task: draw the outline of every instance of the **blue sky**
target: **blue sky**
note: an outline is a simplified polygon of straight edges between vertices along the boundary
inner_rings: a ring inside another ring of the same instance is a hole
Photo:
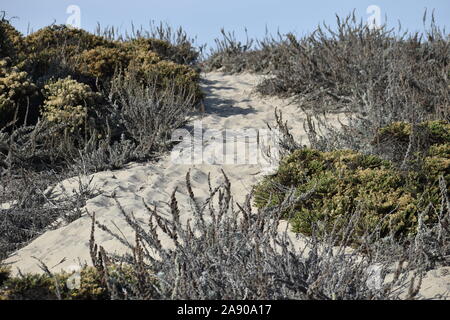
[[[65,23],[70,15],[66,11],[69,5],[77,5],[81,12],[80,27],[92,32],[96,25],[119,27],[121,31],[130,30],[131,22],[138,26],[147,27],[150,20],[166,22],[173,26],[182,26],[191,36],[197,36],[199,44],[205,43],[212,44],[215,37],[219,36],[220,29],[234,30],[238,38],[242,38],[246,27],[250,36],[262,37],[266,27],[272,32],[279,30],[283,33],[290,31],[300,35],[310,32],[321,22],[335,25],[335,14],[345,15],[355,9],[357,16],[365,20],[369,17],[365,10],[371,5],[377,5],[381,11],[381,22],[384,23],[386,14],[388,25],[397,27],[399,19],[404,28],[414,32],[423,30],[422,17],[426,7],[430,11],[435,8],[435,17],[439,26],[446,26],[447,34],[450,29],[450,0],[397,0],[393,1],[369,0],[314,0],[310,1],[292,0],[230,0],[226,1],[208,0],[133,0],[121,1],[91,0],[41,0],[37,1],[27,0],[0,0],[0,10],[7,12],[7,18],[15,17],[11,23],[22,32],[26,34],[29,27],[35,31],[54,22],[61,24]]]

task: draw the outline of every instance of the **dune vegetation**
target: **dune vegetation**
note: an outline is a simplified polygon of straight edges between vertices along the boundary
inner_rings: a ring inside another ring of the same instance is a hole
[[[208,55],[182,31],[161,25],[153,31],[120,37],[111,29],[93,33],[64,26],[50,26],[26,36],[21,34],[4,18],[0,24],[0,261],[63,220],[69,223],[80,217],[87,201],[100,192],[84,184],[70,196],[59,196],[52,188],[65,178],[122,168],[130,162],[155,161],[173,146],[168,141],[173,130],[186,124],[189,115],[198,109],[205,94],[200,88],[201,72],[250,73],[265,75],[256,88],[257,94],[291,99],[306,116],[306,122],[293,125],[306,127],[309,143],[307,148],[292,137],[280,110],[275,110],[283,155],[278,170],[254,186],[245,204],[233,204],[230,182],[224,173],[224,184],[210,187],[210,195],[205,202],[198,202],[188,172],[186,182],[194,216],[189,225],[182,224],[175,191],[168,200],[169,218],[148,205],[149,221],[148,229],[116,202],[137,237],[128,254],[117,257],[96,244],[95,229],[109,230],[97,220],[93,212],[90,245],[92,266],[84,266],[76,279],[70,272],[54,274],[42,263],[43,274],[14,275],[9,267],[0,263],[0,299],[412,299],[418,297],[421,281],[428,270],[450,266],[450,37],[433,23],[424,34],[395,31],[387,28],[371,29],[353,15],[338,19],[337,29],[321,25],[311,34],[300,38],[291,33],[240,42],[232,34],[224,31]],[[286,220],[305,242],[303,250],[295,248],[279,228]],[[374,265],[382,266],[382,286],[371,286],[367,269]],[[323,120],[324,116],[338,113],[346,113],[346,121],[338,128]],[[172,249],[162,247],[157,227],[176,244]],[[69,284],[72,278],[80,283],[75,288]],[[155,250],[162,259],[155,259],[150,249]]]

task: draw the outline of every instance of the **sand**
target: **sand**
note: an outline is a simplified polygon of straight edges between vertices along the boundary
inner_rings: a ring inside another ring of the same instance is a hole
[[[206,94],[204,106],[205,112],[194,115],[185,130],[176,131],[175,138],[200,131],[207,132],[208,139],[194,143],[194,147],[189,139],[185,139],[171,152],[157,162],[141,163],[132,163],[122,170],[100,172],[84,178],[87,182],[92,176],[91,186],[101,190],[102,194],[87,201],[85,209],[96,215],[97,220],[119,233],[118,229],[133,242],[134,234],[110,195],[114,195],[127,212],[133,212],[138,219],[149,219],[142,200],[165,211],[172,191],[178,186],[177,198],[182,214],[181,218],[184,222],[191,216],[185,184],[185,175],[191,169],[192,183],[196,196],[201,199],[208,195],[208,174],[210,174],[212,185],[218,185],[223,181],[222,168],[231,182],[234,200],[242,203],[254,184],[277,168],[276,158],[269,161],[263,157],[261,150],[253,150],[254,142],[262,137],[254,132],[265,132],[268,123],[274,125],[274,107],[280,108],[289,124],[296,139],[307,145],[307,137],[303,128],[304,114],[288,101],[273,97],[262,97],[254,93],[254,87],[261,80],[260,76],[248,74],[228,75],[218,72],[204,74],[202,86]],[[89,252],[89,242],[91,226],[91,218],[86,214],[69,224],[46,232],[8,258],[5,262],[10,263],[15,271],[41,273],[36,258],[43,261],[53,272],[74,270],[82,263],[91,263]],[[421,293],[424,297],[431,297],[438,293],[443,294],[450,290],[450,267],[430,271],[424,281]],[[127,249],[109,234],[97,229],[96,234],[96,242],[111,253],[124,253]],[[237,152],[229,152],[225,154],[248,155],[232,161],[228,158],[221,158],[223,144],[217,135],[226,131],[227,142],[234,139]],[[69,192],[78,186],[78,178],[64,180],[61,184]],[[169,239],[163,239],[163,245],[171,246]],[[198,156],[200,149],[204,158],[192,157],[192,153]],[[334,121],[341,116],[337,115],[327,121]]]

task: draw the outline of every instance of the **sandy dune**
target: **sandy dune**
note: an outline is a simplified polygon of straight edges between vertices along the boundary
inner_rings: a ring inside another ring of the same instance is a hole
[[[308,144],[302,124],[305,116],[293,105],[289,105],[288,101],[275,98],[262,98],[253,93],[254,85],[261,79],[257,76],[248,74],[234,75],[225,75],[221,73],[209,73],[204,75],[203,88],[207,96],[205,102],[205,113],[196,115],[186,129],[192,133],[195,129],[197,124],[201,123],[201,130],[210,132],[210,139],[201,142],[203,146],[203,161],[188,162],[192,159],[192,144],[184,139],[172,152],[156,163],[132,164],[121,170],[100,172],[93,175],[93,184],[104,193],[87,202],[86,209],[96,214],[97,220],[114,230],[118,229],[132,241],[135,237],[110,195],[115,194],[125,210],[143,219],[147,217],[142,200],[164,209],[172,191],[178,186],[177,198],[185,221],[189,216],[189,208],[185,183],[185,176],[190,168],[195,194],[201,198],[208,195],[208,173],[214,186],[223,180],[222,168],[230,180],[235,201],[242,202],[254,184],[274,167],[263,161],[255,163],[232,164],[220,158],[223,145],[215,135],[227,129],[230,134],[226,139],[235,139],[238,154],[242,154],[247,146],[260,137],[254,136],[254,131],[247,132],[243,129],[267,129],[266,121],[274,125],[274,107],[280,107],[283,111],[284,118],[290,122],[294,136],[303,143]],[[18,267],[22,272],[41,272],[35,257],[43,261],[52,271],[69,270],[84,262],[90,263],[89,242],[91,223],[89,216],[85,215],[79,219],[67,225],[45,233],[7,259],[6,262],[11,264],[16,271]],[[431,271],[425,280],[421,293],[426,297],[430,297],[437,293],[444,293],[450,289],[450,268]],[[112,237],[97,229],[95,240],[109,252],[122,253],[126,248]],[[68,191],[76,187],[77,179],[68,179],[62,183]],[[248,157],[253,159],[259,155],[251,154],[256,150],[248,150]]]

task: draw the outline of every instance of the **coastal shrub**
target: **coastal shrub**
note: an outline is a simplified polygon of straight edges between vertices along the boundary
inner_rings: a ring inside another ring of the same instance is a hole
[[[233,33],[226,33],[222,30],[223,39],[216,40],[216,47],[203,63],[206,71],[219,69],[226,72],[246,72],[269,73],[270,77],[265,77],[257,87],[257,91],[265,95],[274,95],[293,98],[299,107],[316,115],[322,112],[352,112],[361,118],[362,134],[372,135],[376,129],[395,121],[423,121],[429,119],[449,119],[449,104],[448,71],[450,67],[450,44],[445,31],[436,26],[433,18],[430,27],[423,33],[405,33],[391,29],[385,25],[373,30],[363,21],[358,21],[354,13],[344,17],[337,17],[337,28],[321,24],[310,34],[300,37],[292,33],[282,34],[278,33],[278,37],[267,35],[261,41],[247,38],[245,42],[237,40]],[[348,140],[356,135],[348,132]],[[367,145],[367,141],[363,141],[360,146]],[[343,147],[354,149],[349,145]]]
[[[131,71],[135,73],[137,78],[145,79],[149,70],[152,70],[154,64],[158,64],[161,60],[160,56],[154,52],[150,51],[146,51],[141,49],[134,52],[133,56],[129,63],[128,67]]]
[[[99,300],[108,298],[106,285],[102,279],[102,275],[93,267],[84,267],[79,271],[78,278],[72,277],[74,273],[63,272],[52,275],[46,274],[28,274],[13,277],[9,273],[0,286],[0,300],[55,300],[59,299],[72,300]]]
[[[9,58],[16,62],[18,55],[20,51],[23,47],[23,38],[20,32],[17,31],[6,19],[2,18],[0,21],[0,59]]]
[[[450,142],[450,123],[443,120],[438,120],[436,121],[428,121],[418,124],[415,129],[423,138],[422,144],[426,147],[428,146]],[[390,143],[392,142],[402,144],[407,147],[412,133],[413,127],[410,123],[400,122],[396,122],[380,129],[375,139],[382,143]]]
[[[28,274],[13,276],[7,266],[0,266],[0,300],[54,300],[58,299],[65,300],[105,300],[110,299],[112,294],[122,299],[126,298],[129,293],[125,290],[132,286],[136,286],[139,280],[134,269],[130,265],[108,263],[108,266],[98,265],[93,267],[85,265],[77,271],[69,272],[63,271],[58,273]],[[147,278],[151,281],[156,282],[150,279],[152,274],[147,273]],[[46,266],[43,266],[45,271]]]
[[[198,57],[198,53],[192,46],[189,42],[185,42],[176,44],[172,44],[168,41],[160,39],[152,38],[138,38],[127,41],[123,44],[133,50],[148,52],[153,52],[155,53],[164,60],[168,60],[178,64],[193,65],[196,61]]]
[[[287,40],[279,33],[277,39],[267,33],[262,40],[249,39],[248,35],[245,42],[237,40],[234,32],[226,32],[223,28],[221,31],[222,38],[215,39],[216,46],[205,61],[203,61],[202,65],[205,71],[210,71],[219,70],[224,72],[235,73],[246,72],[261,73],[265,74],[274,72],[282,67],[282,63],[287,65],[291,49]]]
[[[42,114],[44,118],[50,122],[67,125],[65,126],[71,133],[83,126],[89,124],[85,122],[98,105],[101,99],[101,94],[92,91],[88,85],[81,83],[68,77],[45,85],[43,94],[45,98],[44,104],[42,108]]]
[[[338,26],[336,30],[328,26],[320,26],[310,35],[300,38],[288,34],[285,39],[289,41],[289,47],[283,59],[286,62],[274,70],[273,77],[267,78],[259,85],[258,90],[262,93],[296,97],[301,108],[309,110],[339,111],[361,112],[363,116],[372,110],[386,117],[392,117],[391,121],[424,121],[431,115],[435,118],[448,120],[449,93],[445,78],[450,64],[450,44],[446,39],[445,33],[434,25],[423,34],[398,34],[386,26],[376,29],[371,29],[362,21],[357,21],[354,14],[342,19],[338,18]]]
[[[73,58],[74,64],[74,68],[79,72],[86,76],[106,82],[111,79],[116,71],[124,70],[128,65],[131,58],[131,54],[122,48],[118,47],[110,48],[111,47],[98,46],[98,47],[84,51]]]
[[[450,122],[443,120],[435,120],[433,121],[427,121],[413,125],[414,124],[403,122],[394,122],[378,130],[372,142],[374,146],[374,152],[382,156],[399,164],[407,164],[411,167],[416,167],[420,165],[424,157],[432,155],[438,155],[437,150],[445,150],[445,144],[450,144]],[[434,146],[433,150],[429,149]]]
[[[31,34],[24,38],[24,45],[25,49],[23,53],[24,69],[30,73],[34,79],[38,80],[42,78],[43,83],[51,77],[67,76],[71,72],[70,59],[75,55],[87,50],[93,49],[100,46],[110,48],[116,46],[113,42],[80,29],[70,28],[63,25],[55,25],[43,28]]]
[[[146,74],[145,85],[142,84],[143,79],[140,73],[134,73],[130,70],[124,75],[118,74],[112,79],[110,93],[108,97],[108,114],[111,132],[117,132],[135,145],[135,152],[124,152],[130,150],[131,144],[123,141],[117,147],[122,150],[123,154],[134,154],[137,158],[146,159],[154,153],[168,150],[168,142],[173,130],[185,125],[188,114],[193,110],[195,104],[197,83],[188,81],[183,82],[169,74],[162,74],[157,69],[154,74]],[[109,148],[111,152],[106,152],[103,145],[102,152],[104,156],[117,153]],[[188,67],[174,64],[177,67]]]
[[[155,83],[160,90],[174,90],[175,95],[189,96],[193,92],[195,102],[199,102],[203,95],[199,85],[200,76],[197,71],[188,66],[177,64],[173,62],[164,60],[154,63],[153,57],[152,55],[148,57],[152,60],[142,61],[145,63],[131,63],[129,72],[137,75],[143,84],[150,84]]]
[[[41,29],[25,37],[25,43],[27,46],[27,52],[39,52],[51,47],[55,48],[62,47],[67,50],[72,54],[82,51],[91,49],[100,46],[114,46],[113,42],[107,40],[102,37],[93,34],[81,29],[68,27],[64,25],[53,25]]]
[[[269,205],[275,205],[280,203],[292,187],[297,194],[311,193],[309,197],[300,203],[292,210],[284,213],[285,218],[291,219],[295,231],[311,235],[313,225],[319,223],[325,232],[342,223],[353,213],[358,212],[360,216],[355,232],[352,236],[353,241],[359,241],[359,237],[367,230],[372,230],[379,227],[383,236],[391,234],[401,237],[413,234],[416,230],[418,215],[431,201],[435,207],[439,207],[439,187],[433,188],[436,182],[412,171],[410,175],[401,172],[390,162],[375,156],[362,154],[349,150],[342,150],[327,152],[323,152],[311,149],[300,149],[283,159],[278,170],[274,175],[266,177],[262,182],[255,187],[255,204],[260,208]],[[441,166],[434,166],[436,175],[444,175],[446,169]],[[425,221],[432,220],[433,216],[426,216]],[[430,164],[436,161],[429,158]]]
[[[38,113],[36,104],[36,100],[38,95],[37,89],[33,82],[29,78],[27,73],[18,69],[18,68],[9,66],[9,59],[0,60],[0,129],[3,128],[14,120],[17,115],[17,121],[16,125],[20,125],[27,121],[30,124],[35,123],[37,119]]]
[[[3,151],[1,147],[2,141],[0,141],[0,195],[0,251],[0,261],[7,258],[11,253],[19,249],[43,233],[56,227],[55,223],[58,219],[57,225],[71,222],[81,216],[83,207],[89,199],[98,195],[99,191],[87,181],[81,177],[83,171],[76,171],[69,168],[56,165],[50,166],[45,166],[46,156],[58,153],[54,149],[41,151],[34,151],[35,146],[31,143],[26,144],[19,141],[16,145],[16,137],[12,136],[9,140],[15,144],[8,146],[10,150],[8,165],[5,170],[3,166]],[[63,179],[78,177],[78,187],[65,193],[56,185]],[[50,139],[49,134],[45,133],[43,138],[38,137],[37,145],[44,145]],[[18,163],[20,160],[27,163]]]

